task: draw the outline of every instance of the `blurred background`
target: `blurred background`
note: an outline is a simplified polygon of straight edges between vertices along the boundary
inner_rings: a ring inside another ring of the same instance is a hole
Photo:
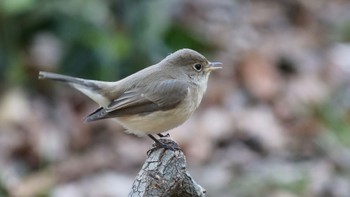
[[[346,0],[171,0],[131,1],[127,0],[0,0],[0,196],[43,197],[122,197],[127,195],[152,143],[149,138],[139,138],[124,134],[120,125],[109,119],[84,125],[83,117],[98,107],[82,94],[63,84],[37,80],[38,71],[42,70],[99,80],[117,80],[159,61],[170,53],[181,48],[191,48],[203,53],[210,61],[222,61],[225,68],[211,75],[207,92],[198,110],[184,125],[170,131],[171,138],[177,141],[187,156],[187,165],[195,180],[207,190],[209,196],[232,197],[350,197],[350,2]]]

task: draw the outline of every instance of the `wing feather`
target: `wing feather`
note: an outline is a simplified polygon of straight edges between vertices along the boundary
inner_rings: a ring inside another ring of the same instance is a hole
[[[143,86],[134,88],[126,91],[108,105],[107,108],[101,108],[97,110],[85,118],[88,122],[100,119],[130,115],[141,114],[139,115],[146,114],[156,111],[163,111],[171,109],[175,107],[179,104],[184,100],[188,93],[188,84],[183,81],[173,79],[169,80],[166,80],[160,83]]]

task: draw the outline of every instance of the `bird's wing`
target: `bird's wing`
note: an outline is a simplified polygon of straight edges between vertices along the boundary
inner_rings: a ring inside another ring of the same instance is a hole
[[[184,100],[188,92],[188,84],[185,82],[173,79],[171,80],[166,80],[157,84],[153,85],[152,84],[144,86],[131,89],[126,91],[116,99],[111,102],[106,108],[100,108],[88,116],[86,119],[88,122],[100,119],[130,115],[141,114],[147,114],[156,111],[163,111],[171,109],[175,107]]]

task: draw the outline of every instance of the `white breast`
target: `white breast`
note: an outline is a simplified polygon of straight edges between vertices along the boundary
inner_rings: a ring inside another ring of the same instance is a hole
[[[176,127],[180,125],[186,121],[196,109],[198,107],[203,96],[204,91],[194,87],[190,87],[192,88],[188,88],[188,93],[186,98],[175,108],[171,110],[154,112],[146,115],[134,115],[126,117],[120,117],[116,118],[121,125],[126,128],[128,133],[132,133],[139,136],[143,136],[149,134],[155,134],[167,131]]]

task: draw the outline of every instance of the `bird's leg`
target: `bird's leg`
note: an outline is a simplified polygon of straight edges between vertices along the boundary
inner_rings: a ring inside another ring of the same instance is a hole
[[[154,142],[155,140],[156,145],[159,147],[167,149],[175,150],[174,147],[172,147],[168,145],[161,142],[152,135],[150,134],[147,135],[150,137]]]
[[[147,135],[157,144],[161,146],[165,146],[165,144],[161,142],[152,135],[150,134]]]
[[[164,134],[164,135],[160,133],[156,135],[160,136],[158,137],[165,138],[170,137],[170,134],[168,133]]]

